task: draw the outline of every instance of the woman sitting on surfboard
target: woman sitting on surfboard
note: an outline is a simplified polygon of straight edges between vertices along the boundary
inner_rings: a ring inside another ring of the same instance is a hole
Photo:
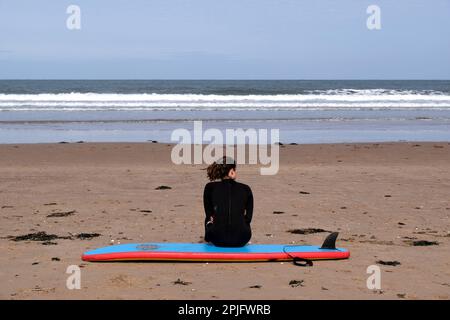
[[[204,207],[206,216],[205,221],[205,241],[210,242],[217,246],[224,247],[240,247],[246,245],[251,237],[251,229],[250,224],[252,219],[253,209],[253,197],[252,192],[249,186],[235,181],[236,177],[236,164],[234,160],[228,157],[222,157],[207,168],[207,176],[211,182],[207,183],[204,190]]]

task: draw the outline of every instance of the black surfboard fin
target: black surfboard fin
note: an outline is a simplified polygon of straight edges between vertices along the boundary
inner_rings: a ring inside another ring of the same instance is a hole
[[[336,249],[336,240],[338,236],[339,233],[338,232],[334,232],[327,236],[327,237],[324,241],[320,249]]]

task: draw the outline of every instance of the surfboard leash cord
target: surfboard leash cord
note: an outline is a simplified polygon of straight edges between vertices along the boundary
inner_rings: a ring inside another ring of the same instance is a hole
[[[294,265],[304,267],[312,267],[313,265],[313,264],[312,260],[307,259],[293,256],[288,252],[286,250],[287,247],[298,247],[298,245],[287,245],[283,246],[283,252],[285,253],[291,258]]]

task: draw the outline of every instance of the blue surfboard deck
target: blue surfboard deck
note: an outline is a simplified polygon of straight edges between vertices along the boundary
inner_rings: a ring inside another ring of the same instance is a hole
[[[129,244],[113,245],[85,252],[82,258],[87,261],[116,261],[139,260],[180,261],[250,261],[291,260],[295,257],[315,259],[343,259],[349,257],[349,251],[343,248],[329,249],[322,249],[318,246],[300,245],[256,244],[249,244],[242,247],[218,247],[211,244],[201,243],[142,243],[138,244]]]

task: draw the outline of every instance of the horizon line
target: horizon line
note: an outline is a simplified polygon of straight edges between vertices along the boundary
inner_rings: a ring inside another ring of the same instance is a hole
[[[61,78],[0,78],[0,81],[450,81],[450,78],[446,79],[434,78],[435,79],[427,78],[403,79],[399,78],[385,79],[378,78],[370,79],[355,78],[343,79],[285,79],[281,78],[273,79],[240,79],[226,78],[222,79],[218,78],[191,79],[187,78],[176,78],[172,79],[150,78],[145,79],[141,78],[136,79],[130,78]]]

